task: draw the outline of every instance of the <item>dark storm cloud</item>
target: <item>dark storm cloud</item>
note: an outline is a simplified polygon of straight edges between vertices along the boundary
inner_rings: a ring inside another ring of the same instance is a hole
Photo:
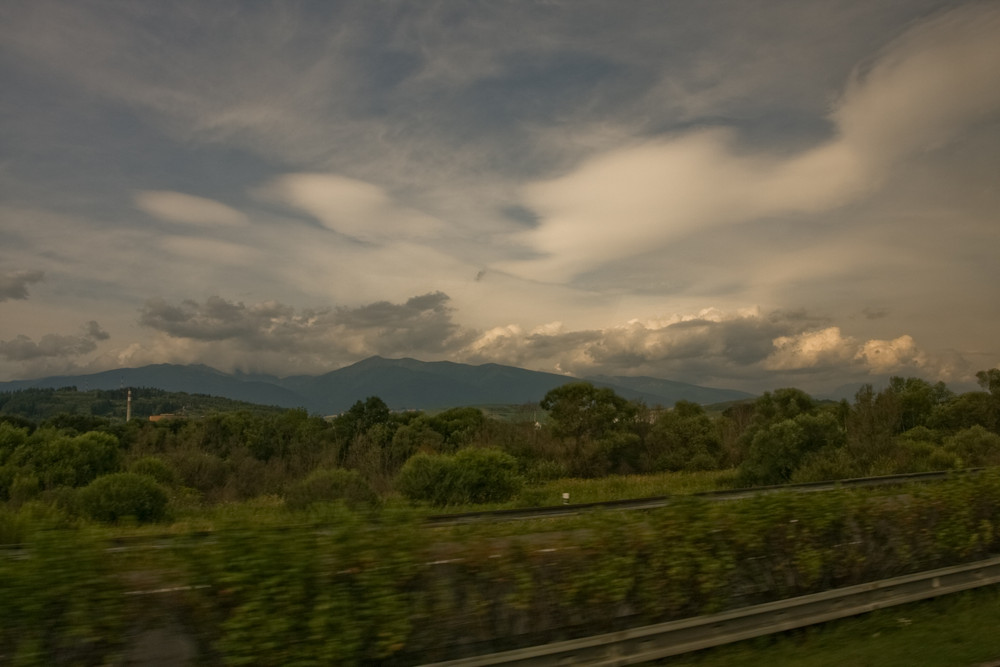
[[[0,341],[0,356],[9,361],[27,361],[45,358],[63,358],[72,357],[93,352],[97,347],[97,341],[107,340],[111,336],[95,321],[90,321],[84,326],[85,333],[78,335],[45,334],[37,342],[25,335],[21,334],[9,341]]]
[[[162,299],[150,299],[140,310],[140,324],[159,330],[173,337],[186,338],[202,341],[215,341],[255,336],[268,320],[267,315],[241,303],[229,302],[217,296],[211,296],[202,303],[191,300],[186,300],[177,305],[171,304]]]
[[[44,276],[44,272],[40,271],[20,271],[6,274],[0,274],[0,302],[8,300],[23,300],[28,298],[28,285],[43,280]]]
[[[402,351],[443,351],[458,345],[470,335],[453,322],[447,294],[435,292],[413,297],[402,304],[381,301],[353,308],[341,307],[332,309],[296,311],[293,307],[274,302],[247,304],[213,296],[200,303],[191,299],[173,305],[161,299],[150,299],[140,310],[139,323],[173,337],[205,342],[227,341],[251,350],[285,351],[291,353],[362,349],[371,353],[390,353]]]
[[[875,308],[870,307],[863,309],[862,313],[867,319],[872,320],[882,319],[888,316],[890,312],[888,308]]]
[[[98,322],[92,320],[87,323],[86,328],[86,335],[90,338],[96,341],[102,341],[110,338],[110,334],[103,329]]]
[[[335,313],[336,324],[353,333],[364,333],[372,337],[372,343],[380,351],[401,350],[405,352],[422,350],[434,352],[452,349],[470,336],[452,321],[452,309],[448,305],[449,297],[440,291],[409,298],[403,305],[382,301],[352,309],[339,307]]]

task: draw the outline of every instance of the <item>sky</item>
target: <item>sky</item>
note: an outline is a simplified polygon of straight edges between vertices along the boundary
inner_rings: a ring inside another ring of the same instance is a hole
[[[12,380],[165,363],[203,363],[224,371],[286,375],[325,373],[373,355],[509,365],[570,375],[640,375],[756,392],[790,386],[818,394],[896,374],[962,384],[1000,359],[1000,3],[921,0],[655,0],[203,2],[6,0],[0,14],[0,380]]]

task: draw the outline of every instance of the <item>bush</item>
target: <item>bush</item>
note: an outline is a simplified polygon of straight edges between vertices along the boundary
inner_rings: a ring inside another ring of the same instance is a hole
[[[158,483],[168,487],[175,486],[178,480],[176,471],[161,459],[157,457],[144,457],[133,462],[129,467],[129,472],[150,477],[151,477]]]
[[[457,473],[456,499],[463,498],[458,502],[484,503],[508,501],[519,492],[523,484],[523,480],[517,473],[517,460],[508,454],[499,450],[470,448],[459,451],[454,457]]]
[[[527,482],[533,484],[537,484],[570,476],[564,463],[551,460],[540,460],[531,463],[525,467],[524,476]]]
[[[992,466],[1000,464],[1000,435],[990,432],[981,426],[977,425],[960,431],[945,441],[945,450],[959,457],[962,467]]]
[[[523,480],[517,473],[517,459],[497,449],[471,449],[460,450],[455,456],[419,454],[413,457],[405,464],[396,480],[396,489],[410,500],[426,501],[438,506],[474,503],[507,502],[516,495],[523,485]]]
[[[447,505],[452,494],[448,486],[452,481],[453,475],[452,469],[454,465],[453,458],[449,456],[418,453],[412,457],[405,463],[395,481],[395,487],[404,496],[412,500],[427,501],[436,505]]]
[[[108,522],[114,522],[127,517],[131,517],[140,522],[158,521],[165,517],[168,497],[162,487],[151,477],[132,473],[116,473],[99,477],[80,491],[81,509],[92,519]]]
[[[371,506],[378,504],[378,496],[357,471],[342,469],[318,469],[290,488],[285,497],[285,504],[292,509],[303,509],[315,503],[343,501],[350,507],[355,508],[366,505]]]

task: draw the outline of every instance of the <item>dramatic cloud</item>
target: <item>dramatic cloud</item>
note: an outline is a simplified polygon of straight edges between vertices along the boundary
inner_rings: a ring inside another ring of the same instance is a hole
[[[526,205],[539,216],[539,226],[516,235],[537,257],[505,264],[505,268],[534,279],[562,282],[599,264],[642,253],[693,232],[720,225],[752,221],[771,216],[810,215],[843,206],[875,191],[898,161],[913,154],[938,147],[971,125],[1000,111],[1000,87],[994,85],[1000,61],[1000,12],[995,7],[973,6],[919,26],[889,46],[871,67],[855,75],[830,119],[835,129],[833,139],[790,157],[742,147],[735,131],[722,128],[697,130],[596,155],[566,175],[525,188]]]
[[[838,327],[815,328],[818,320],[798,313],[776,312],[771,313],[706,311],[693,315],[646,322],[636,321],[602,330],[568,332],[558,323],[527,332],[516,326],[498,327],[481,334],[459,354],[471,360],[527,365],[580,376],[599,374],[637,374],[693,380],[733,383],[765,372],[775,374],[836,371],[857,376],[890,374],[901,370],[943,372],[946,366],[941,361],[932,361],[907,334],[892,340],[861,340],[843,336]]]
[[[565,373],[643,374],[756,391],[789,385],[820,391],[895,373],[957,380],[1000,360],[1000,263],[995,259],[1000,163],[1000,6],[972,0],[678,3],[635,0],[626,12],[608,2],[375,3],[353,0],[331,3],[133,3],[36,0],[0,5],[0,113],[5,129],[0,175],[0,324],[0,377],[19,377],[170,361],[285,374],[329,371],[372,354],[504,363]]]
[[[43,280],[44,276],[44,272],[40,271],[23,271],[5,274],[0,274],[0,302],[6,301],[10,299],[22,300],[28,298],[28,285]]]
[[[249,304],[229,301],[217,296],[210,297],[201,303],[189,300],[174,304],[158,299],[149,300],[140,311],[140,323],[172,337],[205,343],[225,342],[243,349],[306,355],[327,354],[333,366],[346,355],[417,353],[435,354],[454,349],[469,336],[453,321],[448,296],[442,293],[432,293],[412,298],[402,304],[379,302],[359,307],[296,311],[293,307],[275,302]]]
[[[195,225],[222,226],[238,226],[247,223],[246,215],[231,207],[210,199],[171,191],[144,191],[136,194],[135,199],[137,206],[145,212],[157,218],[167,221]]]

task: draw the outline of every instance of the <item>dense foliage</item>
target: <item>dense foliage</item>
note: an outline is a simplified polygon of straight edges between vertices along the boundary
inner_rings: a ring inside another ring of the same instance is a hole
[[[105,400],[122,405],[124,392],[76,392],[72,390],[29,390],[0,395],[0,500],[15,506],[37,499],[66,508],[79,507],[72,494],[105,474],[128,472],[151,477],[166,490],[174,506],[195,507],[262,497],[286,498],[295,507],[336,499],[367,503],[368,493],[383,497],[399,493],[414,501],[440,506],[507,502],[523,491],[529,497],[533,485],[557,478],[734,469],[737,483],[748,486],[994,465],[1000,463],[1000,368],[978,373],[983,391],[955,395],[942,383],[933,384],[918,378],[894,377],[882,390],[864,385],[852,401],[821,402],[794,388],[779,389],[716,412],[683,400],[670,409],[652,408],[581,381],[550,390],[526,422],[493,419],[478,408],[464,407],[436,413],[392,412],[379,397],[368,397],[332,420],[310,415],[300,410],[212,411],[196,417],[189,412],[156,422],[138,417],[129,422],[101,417],[94,406]],[[91,393],[91,413],[72,412],[34,418],[43,405],[70,405],[79,409]],[[144,389],[135,393],[162,408],[175,409],[172,400],[197,400]],[[194,403],[204,410],[213,403]]]

